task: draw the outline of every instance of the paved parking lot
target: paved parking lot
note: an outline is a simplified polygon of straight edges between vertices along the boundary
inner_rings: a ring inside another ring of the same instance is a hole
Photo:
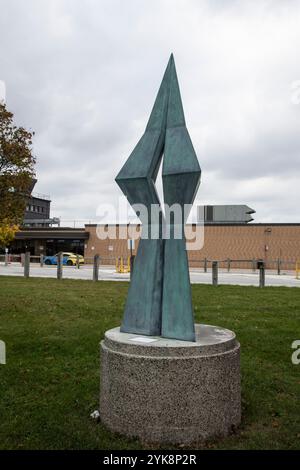
[[[257,286],[259,281],[258,272],[254,273],[252,271],[240,270],[242,271],[233,270],[229,273],[225,270],[219,270],[219,284],[244,285],[248,285]],[[266,285],[273,286],[277,286],[300,287],[300,281],[295,278],[295,272],[289,272],[279,275],[273,271],[266,271]],[[92,279],[93,267],[89,265],[79,267],[81,268],[63,266],[63,277],[70,279],[83,279],[88,280]],[[100,266],[99,273],[99,280],[104,280],[129,281],[129,274],[122,274],[116,273],[113,266]],[[56,278],[57,270],[55,266],[47,266],[41,267],[36,263],[30,264],[30,277],[41,277]],[[208,284],[212,284],[212,276],[211,272],[204,273],[202,269],[197,269],[193,268],[190,272],[191,282]],[[24,268],[18,263],[12,263],[7,266],[0,262],[0,275],[23,276]]]

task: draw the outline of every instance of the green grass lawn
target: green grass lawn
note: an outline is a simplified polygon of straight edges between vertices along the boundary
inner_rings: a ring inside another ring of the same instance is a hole
[[[110,433],[102,425],[91,420],[90,413],[98,408],[99,384],[99,343],[107,329],[118,326],[121,320],[128,284],[120,282],[101,282],[4,277],[0,277],[0,339],[6,342],[7,352],[7,365],[0,365],[0,449],[140,449],[146,445]],[[222,326],[234,330],[241,344],[242,390],[243,417],[241,426],[237,433],[224,440],[211,441],[205,447],[220,449],[300,449],[300,366],[291,364],[291,343],[296,339],[300,339],[300,288],[270,287],[260,289],[255,287],[192,285],[196,321]]]

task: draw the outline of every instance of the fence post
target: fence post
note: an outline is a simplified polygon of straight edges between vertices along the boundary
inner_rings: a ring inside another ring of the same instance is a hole
[[[278,258],[277,263],[277,274],[280,275],[281,273],[281,260],[282,259]]]
[[[57,279],[62,279],[63,275],[63,265],[62,252],[59,252],[57,256]]]
[[[134,267],[134,263],[135,255],[131,255],[130,258],[130,279],[132,278]]]
[[[205,258],[204,261],[204,271],[206,274],[207,270],[207,258]]]
[[[76,264],[78,270],[80,267],[79,259],[79,255],[76,255]]]
[[[231,265],[231,261],[228,257],[227,262],[227,272],[230,272]]]
[[[261,288],[265,286],[265,263],[264,261],[260,261],[259,264],[259,287],[261,287]]]
[[[252,270],[255,274],[256,268],[256,261],[253,257],[252,264]]]
[[[40,267],[43,267],[44,263],[44,255],[42,254],[40,254]]]
[[[26,252],[24,256],[24,277],[29,278],[30,272],[30,252]]]
[[[219,285],[218,284],[218,263],[217,261],[213,261],[212,264],[212,284],[215,286]]]
[[[93,281],[98,281],[99,275],[99,266],[100,258],[98,254],[97,253],[94,257],[93,264]]]

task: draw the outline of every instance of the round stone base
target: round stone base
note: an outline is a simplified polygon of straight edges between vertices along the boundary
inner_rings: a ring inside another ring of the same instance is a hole
[[[100,415],[102,422],[111,430],[130,437],[137,437],[144,441],[159,443],[187,444],[227,435],[240,424],[241,416],[240,367],[240,346],[233,332],[226,329],[208,325],[196,324],[196,343],[163,338],[123,333],[117,327],[106,332],[105,338],[101,343],[101,370]]]

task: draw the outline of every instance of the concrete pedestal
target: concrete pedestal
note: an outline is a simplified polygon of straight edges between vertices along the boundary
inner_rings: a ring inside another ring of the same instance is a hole
[[[204,441],[215,436],[225,436],[240,424],[241,416],[240,367],[240,346],[233,332],[213,326],[196,324],[196,343],[163,338],[121,333],[119,328],[107,331],[101,345],[101,373],[100,414],[102,422],[112,431],[153,443],[180,443],[187,444],[197,441]]]

